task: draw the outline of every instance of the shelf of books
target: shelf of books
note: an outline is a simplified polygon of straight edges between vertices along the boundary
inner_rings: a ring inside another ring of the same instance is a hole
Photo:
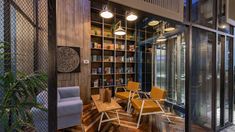
[[[112,89],[114,95],[115,87],[123,86],[127,84],[128,80],[136,80],[136,59],[135,61],[136,55],[136,28],[134,23],[129,24],[125,19],[125,15],[121,16],[115,15],[116,17],[108,20],[102,19],[99,15],[99,11],[91,9],[91,94],[98,94],[100,88],[108,88]],[[114,26],[118,21],[122,21],[122,26],[126,31],[126,35],[122,36],[118,36],[114,35],[113,30],[114,32]]]

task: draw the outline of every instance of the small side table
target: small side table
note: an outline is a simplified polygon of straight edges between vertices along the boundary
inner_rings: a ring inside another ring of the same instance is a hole
[[[93,95],[91,96],[94,103],[99,113],[101,113],[101,116],[99,124],[98,131],[100,131],[101,124],[105,122],[113,121],[114,120],[118,120],[119,126],[120,124],[120,122],[118,112],[117,110],[122,108],[121,107],[114,99],[113,100],[112,98],[110,103],[103,103],[100,99],[99,95]],[[109,111],[115,111],[117,116],[116,118],[110,118],[108,114],[106,113]],[[103,120],[104,115],[106,115],[108,119]]]

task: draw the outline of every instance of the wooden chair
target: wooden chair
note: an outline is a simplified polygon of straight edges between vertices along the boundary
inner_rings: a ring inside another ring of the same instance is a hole
[[[128,84],[126,86],[122,87],[116,87],[115,92],[115,96],[116,98],[120,98],[122,100],[126,100],[128,101],[127,106],[127,110],[129,113],[130,107],[130,100],[135,97],[138,97],[138,92],[140,85],[140,83],[136,82],[128,81]],[[120,92],[116,91],[119,89],[124,89],[124,92]]]
[[[165,114],[165,112],[163,108],[161,107],[161,103],[164,101],[166,94],[165,90],[159,89],[161,88],[153,87],[150,94],[150,98],[144,99],[134,99],[134,97],[131,101],[131,103],[133,107],[139,114],[137,126],[138,129],[139,127],[139,126],[142,114],[143,115],[149,115],[161,113]],[[170,122],[169,118],[167,116],[168,121]]]

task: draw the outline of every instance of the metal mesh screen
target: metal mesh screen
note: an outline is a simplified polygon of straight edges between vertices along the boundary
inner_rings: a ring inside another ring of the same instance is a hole
[[[48,53],[48,27],[47,12],[48,14],[47,5],[47,0],[0,0],[0,104],[0,131],[20,131],[18,130],[27,131],[41,131],[45,132],[48,130],[47,97],[48,99],[47,92],[48,87],[47,85]]]

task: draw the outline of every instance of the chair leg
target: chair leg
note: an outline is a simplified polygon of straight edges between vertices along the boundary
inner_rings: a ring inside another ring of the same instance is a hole
[[[129,107],[127,108],[129,108],[127,112],[130,113],[131,113],[131,105],[132,107],[131,103],[129,103]]]
[[[137,126],[138,129],[139,127],[139,126],[142,114],[144,106],[145,101],[143,99],[142,103],[141,108],[139,115]]]
[[[139,127],[139,126],[141,118],[141,113],[140,113],[138,118],[137,127],[138,129]]]
[[[104,112],[101,113],[100,123],[99,121],[98,131],[100,131],[101,124],[103,119]]]
[[[129,104],[130,104],[128,99],[127,108],[127,112],[129,112]]]

